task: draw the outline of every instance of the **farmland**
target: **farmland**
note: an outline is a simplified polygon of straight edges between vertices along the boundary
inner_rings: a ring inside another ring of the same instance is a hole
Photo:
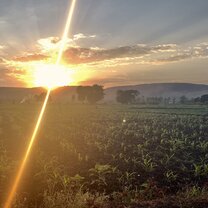
[[[96,105],[55,104],[50,103],[47,110],[30,158],[13,207],[79,207],[159,207],[207,207],[208,185],[208,106],[185,106],[171,106],[166,107],[131,105]],[[10,184],[15,174],[31,135],[39,110],[41,106],[36,104],[0,104],[0,205],[4,201]]]

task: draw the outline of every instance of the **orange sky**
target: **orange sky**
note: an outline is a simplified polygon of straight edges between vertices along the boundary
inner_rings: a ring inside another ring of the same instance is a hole
[[[196,1],[188,0],[181,1],[177,0],[171,2],[164,0],[152,1],[141,1],[133,0],[129,2],[125,0],[100,0],[78,1],[71,32],[66,43],[61,68],[54,70],[54,66],[60,44],[60,40],[67,15],[67,9],[70,1],[66,0],[61,1],[53,0],[38,0],[11,2],[2,0],[0,4],[0,86],[16,86],[33,87],[41,85],[50,77],[59,84],[70,85],[93,84],[100,84],[106,87],[122,85],[163,82],[187,82],[208,84],[208,30],[206,26],[208,22],[208,2],[203,0]]]

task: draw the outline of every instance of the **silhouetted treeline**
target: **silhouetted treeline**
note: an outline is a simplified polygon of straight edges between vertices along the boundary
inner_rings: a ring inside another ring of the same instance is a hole
[[[98,85],[95,85],[91,86],[78,86],[77,89],[78,100],[82,102],[83,103],[87,102],[91,104],[95,104],[96,103],[104,98],[104,93],[103,86]]]
[[[124,104],[132,104],[136,102],[136,99],[139,94],[140,93],[136,90],[118,90],[117,92],[117,96],[116,98],[117,102]]]
[[[125,104],[149,104],[156,105],[163,104],[167,105],[172,104],[208,104],[208,94],[202,95],[201,97],[193,98],[189,98],[184,95],[180,97],[176,98],[177,97],[159,97],[155,96],[147,97],[141,96],[139,91],[135,90],[118,90],[116,96],[116,100],[118,103]]]
[[[195,98],[194,101],[196,103],[208,104],[208,94],[205,94],[200,97]]]

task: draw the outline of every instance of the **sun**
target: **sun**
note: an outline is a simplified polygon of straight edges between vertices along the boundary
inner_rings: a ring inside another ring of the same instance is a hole
[[[42,64],[37,64],[34,66],[33,77],[34,86],[39,87],[44,87],[49,89],[53,89],[58,87],[65,86],[69,85],[73,80],[72,79],[72,69],[71,71],[68,67],[61,65],[50,64],[46,64],[40,63]]]

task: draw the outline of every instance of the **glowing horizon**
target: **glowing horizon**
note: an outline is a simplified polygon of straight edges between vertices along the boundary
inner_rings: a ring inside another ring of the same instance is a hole
[[[75,82],[79,84],[99,84],[108,87],[126,85],[133,85],[145,83],[178,82],[208,84],[206,77],[208,76],[207,63],[208,65],[208,29],[204,26],[208,24],[208,1],[203,0],[199,1],[190,0],[189,5],[184,1],[176,0],[169,3],[165,0],[151,1],[133,1],[129,2],[124,0],[116,1],[96,1],[96,3],[85,1],[79,1],[79,12],[74,15],[79,15],[79,19],[75,18],[73,26],[73,34],[67,40],[67,44],[60,40],[60,27],[63,23],[59,20],[67,19],[68,11],[68,7],[59,1],[44,0],[43,4],[38,1],[30,1],[21,0],[17,1],[1,1],[2,4],[0,8],[1,13],[0,22],[1,27],[0,52],[0,71],[1,75],[0,86],[5,87],[23,87],[27,86],[34,87],[31,77],[33,73],[31,65],[35,63],[56,63],[58,54],[58,49],[64,47],[64,55],[60,63],[70,68],[74,68],[78,78]],[[82,76],[83,71],[89,74],[85,79],[80,80],[78,76]],[[17,23],[19,27],[19,31],[14,27]],[[72,0],[64,2],[72,4]]]
[[[47,64],[37,64],[35,67],[34,73],[33,76],[33,85],[52,89],[62,86],[66,86],[72,83],[73,81],[71,77],[73,71],[68,69],[68,68],[63,65]]]
[[[54,83],[50,83],[50,87],[49,85],[47,86],[48,88],[46,96],[42,107],[36,124],[31,138],[28,146],[22,161],[19,169],[17,173],[13,184],[7,198],[5,203],[4,208],[11,208],[12,203],[22,177],[26,166],[27,161],[29,157],[35,140],[45,111],[50,95],[51,91],[54,86]],[[65,45],[70,28],[71,23],[75,7],[76,3],[77,0],[72,0],[72,3],[70,7],[69,13],[64,31],[61,42],[61,47],[60,47],[56,63],[56,67],[59,67],[60,62],[62,57]],[[55,75],[56,74],[54,74],[53,79]],[[57,68],[54,69],[57,70]]]

